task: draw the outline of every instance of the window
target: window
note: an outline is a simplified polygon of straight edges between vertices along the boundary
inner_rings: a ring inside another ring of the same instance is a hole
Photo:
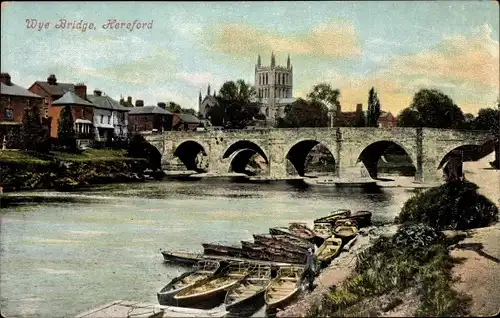
[[[110,124],[111,120],[111,115],[109,115],[108,118],[108,124]]]
[[[103,119],[104,117],[102,114],[100,117],[100,123],[103,123]]]
[[[86,109],[82,108],[81,113],[82,118],[85,118],[85,110]]]
[[[5,119],[8,120],[13,120],[13,109],[9,108],[6,108],[5,111]]]
[[[44,101],[47,106],[49,102],[48,103],[48,98],[45,98]]]
[[[46,106],[44,109],[45,114],[45,118],[48,118],[48,109]]]

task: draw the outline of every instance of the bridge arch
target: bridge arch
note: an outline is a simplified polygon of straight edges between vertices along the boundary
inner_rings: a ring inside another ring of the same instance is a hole
[[[401,143],[393,140],[380,140],[371,143],[363,148],[357,160],[357,163],[362,162],[366,168],[370,176],[374,179],[378,179],[379,161],[383,155],[385,158],[387,169],[394,168],[390,158],[396,157],[398,158],[393,161],[405,164],[406,175],[415,176],[416,172],[416,165],[415,158],[412,153],[407,150]],[[401,169],[397,168],[395,169],[399,170]]]
[[[185,165],[188,170],[194,170],[198,172],[206,172],[208,169],[208,160],[204,160],[201,158],[207,156],[205,149],[202,144],[197,141],[193,140],[185,140],[178,145],[175,149],[174,153],[174,157],[178,157],[181,162]]]
[[[261,156],[264,160],[266,167],[266,171],[268,171],[269,160],[266,152],[261,146],[254,142],[249,140],[238,140],[225,149],[223,156],[223,159],[228,158],[229,164],[228,172],[237,172],[244,173],[250,175],[256,174],[246,169],[247,166],[250,162],[251,158],[257,154]]]
[[[306,172],[306,160],[312,149],[318,145],[322,145],[326,149],[329,154],[330,163],[335,167],[335,158],[332,152],[328,147],[326,143],[320,141],[315,139],[301,139],[303,140],[296,141],[290,146],[286,152],[285,157],[291,164],[295,169],[299,176],[304,176]]]
[[[482,144],[474,143],[467,143],[451,145],[445,148],[438,158],[438,160],[441,158],[437,167],[435,168],[438,170],[442,169],[445,174],[454,173],[458,176],[462,176],[463,172],[463,162],[479,160],[495,151],[495,140],[488,140]]]

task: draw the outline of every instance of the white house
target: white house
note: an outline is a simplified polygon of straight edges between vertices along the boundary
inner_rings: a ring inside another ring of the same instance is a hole
[[[93,123],[95,131],[95,139],[99,141],[111,140],[113,136],[120,138],[126,138],[128,134],[127,124],[128,126],[128,112],[130,109],[121,105],[110,97],[102,94],[102,91],[98,90],[94,90],[94,95],[87,95],[87,99],[94,105],[94,110]]]

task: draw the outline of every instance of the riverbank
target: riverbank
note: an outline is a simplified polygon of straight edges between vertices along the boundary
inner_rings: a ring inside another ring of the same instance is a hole
[[[144,173],[148,166],[148,162],[140,158],[126,158],[124,150],[102,150],[92,149],[78,155],[58,152],[52,152],[48,154],[33,154],[20,151],[6,150],[0,151],[0,184],[5,192],[45,188],[52,189],[68,190],[78,186],[117,182],[144,181],[145,177]]]

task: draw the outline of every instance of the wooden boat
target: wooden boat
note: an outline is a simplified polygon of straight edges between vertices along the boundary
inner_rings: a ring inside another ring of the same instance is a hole
[[[300,279],[303,268],[299,267],[295,267],[282,267],[278,272],[278,276],[268,285],[265,294],[266,311],[274,310],[278,308],[283,308],[289,304],[300,293]]]
[[[264,303],[264,295],[267,287],[271,281],[271,267],[268,265],[259,265],[252,270],[248,276],[241,281],[232,286],[228,291],[225,298],[225,310],[232,312],[238,312],[247,311],[249,307],[256,309],[261,307]]]
[[[354,213],[353,213],[348,217],[346,219],[355,221],[357,223],[358,227],[363,227],[370,226],[371,222],[372,212],[368,211],[358,211]]]
[[[261,260],[268,261],[269,259],[267,256],[266,251],[266,247],[261,245],[258,245],[252,242],[246,241],[241,241],[242,247],[243,252],[245,257],[250,258],[248,259]]]
[[[242,250],[240,247],[234,246],[229,246],[220,244],[212,243],[203,243],[202,245],[204,250],[204,254],[207,255],[227,256],[232,257],[241,257],[242,255]]]
[[[334,211],[333,211],[327,216],[319,218],[315,220],[314,219],[314,223],[333,223],[338,220],[347,217],[351,215],[351,210],[347,209],[339,209]]]
[[[305,240],[298,237],[287,235],[278,235],[258,234],[254,234],[253,237],[255,242],[271,247],[276,247],[284,249],[288,249],[293,251],[302,252],[306,253],[308,248],[312,247],[311,243]]]
[[[333,228],[333,231],[334,235],[339,237],[344,240],[347,240],[351,238],[357,234],[358,230],[358,228],[356,222],[351,220],[338,220]]]
[[[198,253],[194,253],[179,251],[175,252],[165,251],[161,251],[162,254],[165,262],[172,263],[174,263],[186,265],[193,265],[200,261],[202,257],[202,254]]]
[[[192,285],[182,290],[174,296],[174,300],[177,306],[184,307],[190,307],[204,309],[209,309],[218,305],[224,301],[224,297],[230,287],[231,287],[246,277],[250,272],[249,264],[245,262],[231,262],[223,272],[198,281]]]
[[[256,252],[260,252],[263,258],[262,260],[267,260],[276,262],[295,263],[303,263],[305,253],[292,252],[274,247],[267,246],[259,243],[248,242],[246,241],[242,241],[244,251],[245,250],[250,250]]]
[[[318,261],[322,262],[323,264],[329,262],[339,254],[342,246],[342,240],[343,239],[332,236],[331,237],[326,239],[324,242],[318,249],[315,253],[317,257]]]
[[[160,305],[169,305],[173,304],[173,296],[174,296],[183,289],[188,287],[200,280],[205,279],[213,275],[218,271],[220,267],[220,263],[218,261],[208,260],[203,260],[205,261],[200,261],[195,265],[191,271],[184,273],[178,277],[175,278],[171,281],[163,288],[157,294],[158,301]]]
[[[269,229],[269,233],[272,235],[282,235],[297,236],[287,227],[274,227]]]
[[[313,230],[309,228],[306,224],[307,223],[297,222],[291,222],[289,225],[289,230],[296,236],[306,240],[310,240],[315,239],[316,235]]]
[[[333,234],[332,229],[332,225],[329,223],[315,223],[313,229],[317,236],[323,239],[326,239],[332,236]]]

